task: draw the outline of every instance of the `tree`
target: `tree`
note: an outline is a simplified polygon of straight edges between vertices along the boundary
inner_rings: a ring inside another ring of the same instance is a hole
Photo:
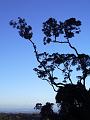
[[[81,21],[77,20],[75,19],[77,18],[72,18],[68,19],[63,22],[59,21],[58,23],[57,20],[53,18],[49,18],[48,20],[43,23],[43,27],[42,31],[43,31],[45,38],[44,36],[43,41],[44,45],[52,43],[55,44],[55,43],[60,44],[66,44],[73,50],[73,54],[66,54],[54,53],[50,54],[46,52],[40,53],[39,53],[35,44],[32,40],[33,33],[32,31],[32,27],[26,23],[25,19],[18,17],[18,20],[16,21],[11,20],[9,24],[15,28],[17,28],[20,36],[30,41],[33,46],[35,55],[38,62],[39,63],[38,68],[34,68],[34,71],[37,73],[38,77],[42,79],[42,80],[46,80],[53,88],[57,93],[56,97],[56,101],[61,107],[60,112],[60,116],[59,114],[60,119],[65,119],[67,120],[67,117],[65,116],[69,116],[70,119],[75,118],[75,120],[85,118],[86,116],[85,114],[90,112],[90,110],[88,106],[87,108],[87,103],[89,107],[90,105],[90,101],[89,103],[90,98],[90,94],[89,90],[86,89],[85,81],[88,75],[90,75],[90,56],[85,54],[80,54],[76,48],[71,44],[71,38],[72,38],[76,35],[74,34],[79,34],[80,32]],[[80,71],[82,73],[78,76],[77,74],[76,76],[77,80],[77,84],[74,84],[72,74],[74,70],[73,67],[74,67],[76,71]],[[63,80],[60,80],[59,75],[56,76],[55,73],[56,70],[60,71],[60,75],[62,72],[63,76]],[[59,40],[61,35],[64,37],[64,40]],[[82,116],[80,112],[84,113],[85,116],[84,117],[80,117]],[[75,117],[78,115],[79,115],[79,117]],[[87,112],[84,110],[87,109]]]
[[[45,119],[55,120],[52,118],[54,118],[53,105],[55,104],[47,102],[46,104],[42,106],[42,104],[41,103],[37,103],[35,107],[36,111],[37,109],[40,110],[41,120],[47,120]]]

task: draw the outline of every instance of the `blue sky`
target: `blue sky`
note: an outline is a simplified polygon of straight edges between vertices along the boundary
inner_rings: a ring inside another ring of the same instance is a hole
[[[54,51],[59,49],[59,47],[51,45],[46,46],[42,47],[43,43],[42,38],[43,40],[43,35],[41,31],[42,27],[42,23],[50,17],[53,17],[57,19],[62,21],[67,19],[71,17],[74,17],[82,21],[82,25],[81,28],[82,32],[74,38],[73,43],[77,48],[80,53],[83,53],[90,54],[90,5],[90,1],[88,0],[35,0],[0,0],[0,108],[24,107],[29,107],[34,106],[38,102],[45,103],[46,101],[55,102],[55,94],[53,90],[49,84],[45,81],[40,80],[37,76],[33,70],[34,66],[35,68],[37,64],[35,57],[33,53],[33,49],[29,42],[23,39],[18,35],[17,30],[12,29],[9,25],[9,21],[12,19],[17,19],[17,17],[21,17],[26,18],[27,22],[32,26],[34,35],[33,36],[33,41],[37,44],[39,52],[40,51],[46,51],[44,50]],[[88,79],[87,81],[87,87],[90,87],[90,83]],[[68,50],[67,47],[66,50]]]

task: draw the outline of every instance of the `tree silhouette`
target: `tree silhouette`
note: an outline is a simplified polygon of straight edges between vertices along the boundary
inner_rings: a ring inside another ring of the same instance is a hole
[[[53,117],[54,119],[54,114],[53,109],[52,109],[54,104],[52,103],[47,102],[46,104],[42,106],[42,104],[41,103],[37,103],[35,107],[36,111],[37,109],[40,110],[41,120],[46,120],[47,119],[54,120]]]
[[[58,118],[65,120],[72,119],[77,120],[89,118],[90,119],[89,113],[90,111],[90,91],[86,89],[85,81],[88,75],[89,77],[90,73],[90,56],[86,54],[83,54],[79,53],[77,49],[71,44],[71,37],[72,39],[75,35],[80,33],[80,31],[81,21],[77,20],[75,19],[77,18],[72,18],[68,19],[63,22],[59,21],[59,22],[55,19],[54,18],[50,18],[46,21],[43,23],[43,27],[42,31],[44,34],[44,36],[43,41],[44,45],[52,43],[55,44],[55,43],[60,44],[66,44],[73,50],[73,54],[70,53],[66,54],[61,54],[57,52],[55,53],[50,54],[46,52],[40,53],[39,53],[35,44],[32,40],[33,33],[32,31],[32,27],[26,23],[25,19],[18,17],[18,20],[16,21],[11,20],[10,23],[10,25],[14,28],[18,29],[19,35],[24,38],[30,41],[33,46],[35,55],[39,65],[38,66],[38,67],[33,70],[37,73],[38,77],[42,79],[42,80],[46,80],[53,88],[57,93],[56,98],[56,102],[59,103],[60,107],[59,115]],[[72,73],[75,71],[77,71],[81,74],[79,75],[76,74],[77,81],[77,84],[74,83]],[[55,72],[58,70],[61,73],[56,76]],[[60,40],[60,37],[61,35],[65,38],[62,40]],[[63,74],[63,80],[60,79],[60,75]]]

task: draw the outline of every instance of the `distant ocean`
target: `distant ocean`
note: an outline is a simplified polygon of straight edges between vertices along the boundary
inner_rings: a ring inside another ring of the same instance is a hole
[[[34,107],[31,106],[30,108],[30,106],[28,107],[29,106],[25,107],[15,107],[17,106],[13,107],[6,107],[0,106],[0,113],[36,113],[41,112],[39,110],[35,110]],[[58,107],[55,105],[54,104],[53,109],[55,112],[58,112]]]
[[[40,112],[38,111],[33,108],[0,108],[0,113],[33,113]]]

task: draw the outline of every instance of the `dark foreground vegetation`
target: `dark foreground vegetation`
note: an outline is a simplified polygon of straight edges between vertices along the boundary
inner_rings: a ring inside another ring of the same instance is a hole
[[[28,114],[24,113],[26,114],[22,113],[16,113],[18,114],[10,113],[0,113],[0,120],[40,120],[40,115],[36,113],[35,115],[35,113],[31,114]]]

